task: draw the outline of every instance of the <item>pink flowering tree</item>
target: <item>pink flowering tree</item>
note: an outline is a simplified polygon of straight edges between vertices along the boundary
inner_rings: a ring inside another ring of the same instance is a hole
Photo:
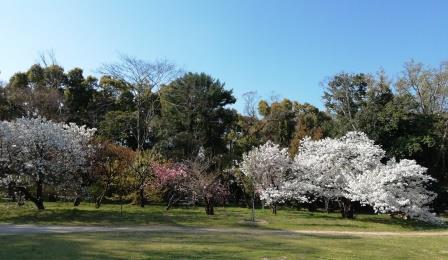
[[[166,210],[168,210],[179,201],[187,198],[189,194],[189,189],[186,183],[187,177],[188,175],[186,165],[178,163],[180,164],[154,164],[153,169],[155,177],[153,184],[160,190],[161,190],[164,196],[167,201],[167,205]]]
[[[166,195],[168,201],[167,210],[171,208],[173,205],[181,200],[186,200],[190,203],[203,202],[205,206],[206,215],[214,215],[214,206],[218,203],[224,203],[228,195],[228,189],[222,183],[219,175],[212,171],[210,171],[210,164],[207,160],[197,159],[180,164],[174,164],[154,165],[153,169],[156,177],[156,184]]]
[[[220,176],[217,172],[210,170],[211,166],[211,162],[205,159],[196,158],[198,159],[187,161],[188,177],[186,184],[189,189],[191,193],[191,197],[195,200],[202,200],[205,205],[205,210],[207,215],[214,215],[214,206],[219,203],[223,204],[228,196],[228,190],[226,186],[222,183]]]

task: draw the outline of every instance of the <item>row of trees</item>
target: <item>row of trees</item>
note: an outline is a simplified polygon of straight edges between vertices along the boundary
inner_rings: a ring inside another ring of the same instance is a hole
[[[150,62],[123,55],[118,62],[104,65],[99,71],[102,76],[98,79],[92,76],[85,77],[79,67],[66,72],[57,62],[42,62],[31,67],[28,71],[16,73],[0,89],[0,119],[11,124],[23,117],[34,118],[41,116],[57,124],[73,123],[96,129],[95,136],[89,144],[95,152],[88,156],[89,167],[79,172],[77,176],[89,175],[80,179],[83,189],[95,194],[99,206],[104,198],[123,197],[127,198],[133,193],[134,201],[142,205],[154,195],[155,186],[165,191],[160,197],[169,205],[184,201],[185,197],[207,199],[192,187],[186,189],[186,178],[181,174],[173,174],[181,169],[201,169],[193,166],[199,155],[203,154],[202,164],[208,165],[200,176],[207,176],[213,187],[222,191],[213,201],[226,197],[227,201],[252,205],[254,188],[240,170],[233,170],[244,154],[270,140],[283,149],[282,156],[292,158],[299,154],[307,136],[314,140],[330,137],[336,139],[351,131],[363,132],[376,144],[381,146],[387,159],[414,159],[420,165],[427,168],[427,172],[434,180],[428,188],[439,196],[430,203],[438,213],[446,208],[448,179],[446,167],[446,151],[448,124],[446,98],[448,94],[448,66],[444,63],[436,69],[412,62],[406,63],[402,74],[393,83],[383,71],[377,74],[364,74],[340,73],[326,80],[324,97],[326,112],[322,111],[312,105],[285,99],[260,100],[255,92],[246,93],[243,97],[245,106],[243,114],[229,107],[236,99],[223,83],[203,73],[184,73],[167,61]],[[2,170],[3,175],[11,169]],[[162,171],[169,175],[161,177]]]
[[[177,201],[184,200],[194,203],[200,200],[205,203],[207,214],[214,214],[214,205],[218,202],[222,202],[227,194],[227,188],[220,182],[219,175],[209,172],[213,163],[202,155],[198,155],[195,159],[178,163],[164,161],[154,153],[137,151],[105,141],[93,140],[95,130],[71,124],[56,123],[40,117],[34,118],[20,118],[11,122],[4,121],[0,125],[0,166],[2,170],[1,180],[8,188],[13,196],[23,196],[34,203],[38,209],[44,209],[44,196],[43,192],[45,186],[52,188],[56,194],[75,197],[75,205],[79,205],[81,197],[94,196],[97,209],[101,206],[103,200],[106,195],[125,196],[133,193],[137,195],[138,202],[142,208],[145,204],[145,193],[149,190],[160,192],[162,196],[169,196],[167,210]]]

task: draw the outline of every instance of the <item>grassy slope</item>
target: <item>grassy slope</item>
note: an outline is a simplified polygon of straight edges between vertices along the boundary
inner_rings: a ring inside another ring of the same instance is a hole
[[[232,235],[215,233],[205,234],[168,233],[159,234],[153,233],[147,234],[139,232],[135,233],[112,233],[49,235],[0,236],[2,247],[0,251],[0,259],[76,259],[83,258],[118,259],[184,259],[188,258],[193,259],[205,258],[210,259],[260,259],[264,258],[285,259],[308,259],[312,258],[329,259],[448,259],[448,237],[427,237],[423,238],[415,237],[406,238],[388,237],[367,237],[345,236],[336,237],[330,236],[279,235],[273,236],[254,236],[239,234]]]

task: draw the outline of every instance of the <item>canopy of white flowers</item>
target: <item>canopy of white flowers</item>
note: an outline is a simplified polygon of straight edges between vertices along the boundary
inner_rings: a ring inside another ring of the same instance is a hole
[[[10,122],[6,121],[0,122],[0,166],[4,174],[1,176],[4,183],[14,182],[18,185],[22,185],[27,186],[37,182],[54,185],[75,185],[74,181],[77,172],[86,170],[88,157],[90,150],[89,142],[96,130],[73,124],[56,123],[41,117],[35,118],[20,118]]]
[[[361,132],[350,132],[338,139],[327,138],[318,140],[307,138],[301,141],[298,153],[293,160],[289,158],[286,151],[270,141],[244,155],[240,167],[244,174],[251,177],[265,203],[270,204],[292,199],[307,202],[320,198],[338,201],[343,199],[371,206],[376,212],[402,214],[407,217],[428,222],[440,223],[440,221],[434,214],[430,213],[428,205],[435,197],[434,193],[425,188],[434,179],[425,174],[426,168],[419,165],[413,160],[402,160],[398,163],[393,159],[384,164],[385,151]]]

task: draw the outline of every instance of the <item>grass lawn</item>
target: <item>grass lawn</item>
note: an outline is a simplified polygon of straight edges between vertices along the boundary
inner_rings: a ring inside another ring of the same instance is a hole
[[[182,233],[150,233],[136,232],[134,233],[102,233],[26,235],[0,236],[2,247],[0,251],[0,259],[84,259],[88,258],[107,259],[196,259],[204,258],[213,259],[306,259],[312,258],[327,259],[448,259],[448,237],[374,237],[303,235],[277,235],[273,236],[261,235],[236,234],[232,235],[219,233],[196,234]]]
[[[313,259],[448,259],[448,236],[380,236],[304,234],[281,233],[276,234],[243,232],[236,233],[222,232],[146,232],[105,232],[91,233],[45,234],[0,235],[0,259],[77,259],[81,258],[120,259],[195,259],[203,258],[212,259]],[[259,229],[303,230],[390,231],[402,232],[411,231],[447,231],[447,227],[436,227],[410,221],[393,219],[386,215],[357,215],[355,220],[343,220],[338,213],[330,213],[299,211],[291,209],[280,209],[277,215],[272,215],[269,210],[257,210],[256,217],[263,222],[257,226],[249,226],[246,222],[250,216],[250,209],[233,207],[217,208],[214,216],[207,216],[202,208],[180,208],[166,211],[163,206],[152,205],[142,208],[126,204],[121,215],[119,205],[105,205],[99,209],[95,209],[92,204],[83,204],[75,209],[70,203],[46,203],[46,211],[37,211],[31,203],[19,208],[14,203],[0,203],[0,223],[31,224],[84,225],[123,226],[154,225],[166,225],[182,227],[253,228],[245,230]]]
[[[122,225],[166,225],[192,227],[240,227],[249,226],[246,222],[250,217],[250,210],[246,208],[228,207],[224,208],[220,207],[216,208],[214,216],[207,216],[202,208],[177,208],[166,211],[164,206],[149,205],[143,208],[133,205],[123,205],[123,214],[120,214],[120,205],[103,205],[100,209],[95,209],[93,205],[85,203],[78,207],[73,207],[71,203],[46,203],[46,210],[38,211],[30,202],[20,208],[14,203],[0,203],[0,223],[29,224],[87,225]],[[280,209],[277,215],[273,215],[268,209],[263,210],[259,209],[256,213],[256,218],[263,221],[257,227],[271,229],[306,230],[384,231],[414,231],[423,230],[430,231],[447,230],[447,229],[399,219],[394,219],[387,215],[377,215],[359,214],[354,220],[342,219],[339,213],[326,213],[318,212],[312,213],[305,210],[301,211],[290,209]]]

